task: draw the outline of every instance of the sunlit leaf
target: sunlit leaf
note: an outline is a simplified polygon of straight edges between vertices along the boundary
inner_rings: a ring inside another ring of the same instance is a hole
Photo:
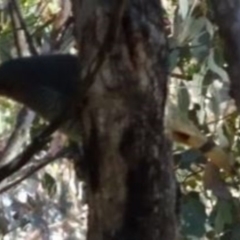
[[[214,52],[215,51],[211,50],[209,55],[208,62],[209,69],[215,73],[216,73],[221,77],[222,81],[229,82],[229,78],[227,72],[216,63],[214,59]]]
[[[183,19],[186,18],[187,14],[188,14],[189,6],[189,1],[187,0],[179,0],[179,13]]]

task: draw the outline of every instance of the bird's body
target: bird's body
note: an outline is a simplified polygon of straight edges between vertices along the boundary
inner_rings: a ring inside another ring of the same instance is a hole
[[[76,93],[78,77],[78,61],[76,56],[65,54],[67,55],[52,55],[29,57],[21,58],[8,61],[4,63],[0,66],[0,95],[5,96],[21,103],[27,106],[36,112],[45,119],[49,121],[60,115],[63,111],[67,111],[69,102],[71,101],[71,97]],[[68,119],[63,127],[63,131],[66,132],[74,138],[78,138],[80,131],[79,121],[71,119]]]

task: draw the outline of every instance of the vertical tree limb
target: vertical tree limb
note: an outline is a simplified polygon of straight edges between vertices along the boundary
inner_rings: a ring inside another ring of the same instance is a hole
[[[231,86],[231,90],[230,92],[236,103],[239,112],[240,110],[240,52],[240,40],[239,42],[240,36],[240,1],[236,0],[210,0],[211,6],[214,13],[216,23],[219,27],[219,31],[222,38],[224,42],[224,47],[226,56],[228,63],[228,71],[230,78]]]
[[[73,0],[73,7],[76,21],[77,37],[81,66],[80,79],[89,80],[89,87],[84,99],[80,118],[83,128],[83,145],[88,174],[87,178],[89,206],[88,240],[122,239],[129,240],[175,240],[177,233],[175,211],[175,183],[170,145],[164,134],[164,112],[167,90],[167,78],[166,74],[167,50],[164,28],[161,18],[163,12],[158,0],[151,0],[147,1],[133,0],[127,1],[120,15],[122,1],[88,0]],[[108,38],[109,31],[115,23],[116,33],[115,38]],[[119,13],[120,18],[114,18]],[[110,48],[101,48],[106,45]],[[115,22],[111,21],[119,19]],[[85,76],[93,76],[89,78]]]

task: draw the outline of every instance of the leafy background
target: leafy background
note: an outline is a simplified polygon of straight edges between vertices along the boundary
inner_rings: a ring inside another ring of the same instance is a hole
[[[166,10],[165,26],[169,41],[169,95],[167,111],[171,110],[175,118],[185,119],[187,126],[190,120],[203,136],[209,137],[225,151],[230,160],[234,159],[236,174],[231,176],[209,164],[204,154],[186,145],[175,143],[173,148],[176,176],[181,194],[179,215],[182,239],[217,239],[240,240],[239,168],[240,138],[239,132],[240,120],[235,108],[234,103],[229,96],[229,80],[226,71],[226,64],[223,54],[223,45],[218,35],[211,9],[207,1],[187,0],[162,0],[163,4]],[[1,191],[7,182],[0,186],[0,232],[3,239],[84,239],[86,231],[86,221],[87,207],[84,201],[84,189],[82,183],[77,181],[73,168],[73,163],[57,153],[65,143],[64,137],[57,134],[52,143],[34,159],[32,165],[14,175],[8,182],[14,182],[37,164],[45,159],[60,158],[33,174],[25,180],[6,191]],[[59,52],[76,52],[72,26],[62,27],[66,23],[65,14],[67,0],[20,0],[18,5],[35,47],[40,54]],[[43,121],[30,112],[23,109],[21,105],[4,98],[0,98],[0,155],[5,154],[9,139],[15,130],[22,113],[28,123],[24,133],[24,140],[14,153],[25,147],[42,125]],[[0,61],[3,62],[13,57],[18,56],[14,39],[14,31],[7,1],[1,0],[0,5]],[[29,49],[25,48],[22,55],[31,55]],[[167,112],[166,121],[169,120]]]
[[[227,65],[223,55],[223,46],[215,25],[211,7],[207,1],[180,0],[178,1],[163,1],[166,10],[167,28],[169,35],[170,55],[169,59],[170,67],[170,89],[169,102],[174,102],[178,109],[177,114],[193,123],[204,136],[209,137],[227,153],[227,161],[234,161],[236,173],[234,177],[217,170],[212,164],[207,162],[206,156],[198,151],[175,143],[174,156],[176,167],[176,174],[182,194],[182,206],[180,213],[182,239],[240,239],[239,209],[239,118],[233,101],[229,96],[229,80],[226,70]]]
[[[64,155],[59,154],[59,150],[66,144],[62,135],[56,135],[53,141],[50,145],[34,158],[31,165],[17,173],[6,182],[2,183],[0,187],[0,234],[2,239],[84,239],[86,232],[86,221],[87,207],[84,201],[82,183],[77,180],[72,163]],[[68,14],[68,6],[62,6],[69,1],[27,0],[15,1],[18,6],[32,40],[34,46],[40,54],[45,54],[59,52],[76,52],[73,39],[73,29],[71,24],[60,28],[61,20],[66,21],[64,14]],[[0,98],[0,155],[6,157],[5,161],[9,161],[9,156],[4,156],[8,147],[8,140],[13,136],[12,133],[18,131],[18,125],[21,124],[20,138],[21,146],[17,145],[10,157],[10,160],[29,143],[43,125],[43,121],[28,110],[24,109],[21,105],[5,98]],[[12,58],[19,57],[17,52],[13,26],[8,3],[9,1],[0,1],[0,61],[3,62]],[[30,177],[19,184],[15,184],[19,178],[26,175],[42,161],[58,158],[58,156],[62,157],[57,161],[53,162],[40,171],[33,173]],[[32,55],[26,43],[22,50],[22,56]],[[7,186],[13,182],[15,186],[6,191],[2,191],[7,184]],[[23,29],[17,30],[24,36]]]

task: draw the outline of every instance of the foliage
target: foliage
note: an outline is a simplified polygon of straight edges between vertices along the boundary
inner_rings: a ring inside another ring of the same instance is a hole
[[[216,26],[214,25],[211,10],[205,1],[178,0],[180,1],[164,1],[170,23],[171,30],[169,31],[170,53],[169,58],[171,79],[170,86],[170,94],[169,101],[174,102],[179,110],[178,113],[191,120],[205,136],[209,136],[229,154],[229,162],[231,157],[234,158],[237,175],[239,174],[239,138],[238,134],[239,124],[239,117],[236,112],[234,104],[229,95],[229,80],[226,71],[226,63],[223,54],[223,46],[219,37]],[[182,208],[180,217],[182,234],[182,239],[239,239],[239,226],[240,228],[239,215],[240,211],[238,198],[240,193],[238,186],[239,178],[236,176],[230,176],[227,174],[220,174],[218,170],[206,163],[206,157],[198,151],[193,149],[189,149],[185,146],[175,144],[175,153],[174,157],[176,165],[176,175],[182,191]]]
[[[61,160],[50,164],[7,192],[1,193],[0,198],[1,207],[0,216],[0,235],[5,239],[40,239],[48,237],[50,239],[84,239],[86,232],[86,219],[87,209],[85,204],[82,199],[82,183],[78,181],[75,175],[71,161],[62,158]],[[70,28],[64,34],[58,49],[53,49],[52,43],[56,36],[53,36],[55,20],[61,10],[60,1],[21,0],[19,5],[21,13],[34,44],[40,54],[52,51],[69,52],[73,45],[73,36]],[[3,1],[3,5],[0,9],[0,63],[12,58],[18,57],[13,33],[14,31],[6,1]],[[16,121],[19,112],[22,106],[5,98],[0,98],[0,149],[1,157],[9,137],[16,127]],[[14,181],[20,176],[24,175],[27,171],[46,158],[56,153],[65,144],[62,140],[62,137],[57,136],[52,142],[50,148],[44,150],[37,156],[33,160],[32,164],[26,169],[24,169],[9,179],[10,181]],[[38,132],[42,125],[42,119],[35,118],[33,126],[26,140],[21,147],[23,148],[32,138]],[[23,49],[23,55],[31,55],[27,46],[27,49]]]

